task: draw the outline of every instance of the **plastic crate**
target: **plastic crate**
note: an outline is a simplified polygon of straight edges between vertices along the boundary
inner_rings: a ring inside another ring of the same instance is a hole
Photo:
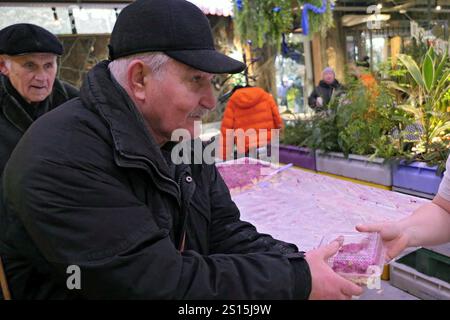
[[[316,165],[315,152],[307,148],[299,147],[288,145],[279,145],[279,161],[282,163],[291,163],[296,166],[316,171]]]
[[[427,249],[445,256],[450,257],[450,243],[445,243],[447,244],[443,244],[435,246],[430,246],[424,247]]]
[[[391,262],[390,267],[390,283],[391,285],[407,292],[419,298],[427,300],[450,300],[450,285],[444,281],[431,277],[425,275],[412,268],[397,262]]]
[[[445,256],[432,251],[425,248],[416,251],[416,262],[415,269],[420,272],[430,276],[435,277],[444,281],[450,284],[450,257]]]
[[[400,192],[416,195],[414,192],[434,196],[437,192],[442,179],[442,175],[438,176],[436,174],[437,167],[428,167],[425,163],[419,162],[415,162],[408,164],[401,162],[393,167],[393,186],[403,191]]]
[[[427,249],[423,248],[411,253],[390,264],[390,280],[392,285],[408,292],[422,299],[450,299],[450,257],[442,255]]]
[[[347,159],[343,153],[339,153],[333,152],[327,153],[317,150],[316,153],[316,169],[320,172],[324,172],[346,177],[368,182],[390,187],[392,184],[392,169],[390,163],[385,163],[384,159],[379,158],[375,158],[369,161],[369,157],[350,154]]]
[[[428,199],[432,200],[435,196],[434,194],[429,194],[417,191],[412,190],[410,189],[406,189],[398,187],[393,186],[392,189],[392,191],[405,194]]]

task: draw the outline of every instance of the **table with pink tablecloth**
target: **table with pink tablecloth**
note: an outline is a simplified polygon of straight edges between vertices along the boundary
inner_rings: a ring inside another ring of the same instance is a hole
[[[430,201],[394,192],[339,179],[294,168],[290,168],[268,179],[260,181],[240,191],[232,190],[232,197],[240,210],[242,219],[250,222],[256,226],[259,232],[271,234],[275,238],[297,244],[300,250],[307,251],[318,246],[323,236],[330,233],[355,231],[355,225],[362,222],[377,222],[387,220],[397,220],[410,214],[421,205]]]

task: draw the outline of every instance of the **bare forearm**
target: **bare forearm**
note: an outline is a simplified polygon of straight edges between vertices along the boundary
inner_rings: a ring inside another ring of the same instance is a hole
[[[418,209],[410,216],[408,218],[404,219],[399,222],[402,228],[408,235],[408,246],[414,247],[415,246],[420,246],[435,245],[447,242],[450,242],[450,214],[440,206],[434,202],[432,202],[422,206]]]

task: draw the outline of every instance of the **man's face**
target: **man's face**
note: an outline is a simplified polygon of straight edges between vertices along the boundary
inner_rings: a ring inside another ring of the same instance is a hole
[[[323,80],[328,84],[330,84],[334,82],[335,78],[335,76],[333,72],[325,72],[323,75]]]
[[[56,55],[48,53],[34,53],[30,54],[14,56],[8,56],[4,59],[0,59],[0,71],[7,76],[13,86],[24,99],[29,103],[36,103],[45,100],[51,93],[56,76],[57,68]]]
[[[159,144],[170,140],[173,131],[177,129],[184,129],[188,130],[194,139],[194,121],[200,121],[205,114],[210,110],[214,109],[216,102],[211,83],[213,75],[205,72],[199,71],[173,60],[169,60],[166,64],[160,75],[150,74],[146,77],[145,84],[146,103],[138,106],[144,118],[150,126],[150,130]]]

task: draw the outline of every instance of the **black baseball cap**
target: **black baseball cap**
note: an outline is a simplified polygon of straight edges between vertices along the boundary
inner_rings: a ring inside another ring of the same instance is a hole
[[[196,5],[184,0],[137,0],[122,10],[118,17],[110,38],[109,53],[111,60],[143,52],[163,52],[170,57],[180,62],[199,70],[210,73],[237,73],[245,70],[245,65],[241,62],[231,58],[215,50],[213,38],[209,21],[202,11]]]
[[[0,30],[0,54],[14,55],[18,55],[32,53],[52,53],[56,55],[63,55],[63,46],[56,36],[47,30],[39,26],[32,24],[21,23],[17,24],[11,25]]]

